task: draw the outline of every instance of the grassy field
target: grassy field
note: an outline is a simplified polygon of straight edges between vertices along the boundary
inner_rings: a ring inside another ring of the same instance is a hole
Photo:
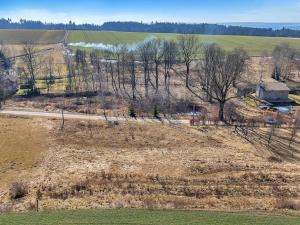
[[[49,91],[48,93],[48,88],[46,82],[46,80],[38,79],[36,81],[36,86],[39,90],[41,94],[60,94],[65,93],[67,80],[65,79],[67,78],[56,78],[58,79],[54,79],[54,83],[53,84],[49,84]],[[26,89],[19,89],[17,93],[16,94],[20,96],[26,95],[30,90]]]
[[[264,52],[270,53],[275,46],[283,42],[287,42],[296,47],[300,46],[300,39],[292,38],[279,38],[265,37],[243,36],[206,35],[197,35],[202,43],[216,43],[228,50],[235,48],[243,48],[247,50],[250,55],[260,55]],[[153,37],[165,39],[175,39],[179,34],[150,33],[146,33],[112,32],[82,31],[69,31],[67,40],[72,43],[81,42],[99,43],[108,44],[137,43],[143,41],[148,38],[153,38]],[[21,44],[25,42],[32,42],[38,44],[51,44],[63,42],[65,35],[65,31],[45,30],[0,30],[0,43],[7,44]]]
[[[23,211],[32,210],[32,205],[35,201],[37,189],[41,192],[42,198],[39,204],[41,211],[68,209],[72,210],[92,208],[141,208],[174,209],[232,210],[270,210],[286,208],[287,203],[299,210],[299,175],[300,167],[298,157],[299,141],[298,136],[293,159],[288,151],[278,153],[272,149],[266,149],[258,144],[254,146],[233,134],[231,130],[211,127],[195,129],[183,126],[170,126],[146,123],[120,123],[116,125],[99,121],[78,121],[66,120],[62,131],[60,120],[9,118],[0,118],[0,191],[0,207],[10,211]],[[9,197],[8,192],[11,182],[20,180],[28,184],[28,194],[22,200],[12,201]],[[43,102],[43,98],[39,98],[34,102],[20,102],[18,107],[24,109],[39,103],[43,110],[52,110],[59,102],[52,99]],[[276,140],[272,141],[272,146],[283,139],[279,137],[283,131],[284,138],[288,138],[289,131],[276,130]],[[274,160],[274,155],[279,155],[280,160]],[[289,204],[290,199],[296,201]]]
[[[287,42],[296,47],[300,47],[300,39],[284,38],[261,37],[247,36],[233,36],[211,35],[197,35],[201,43],[216,43],[223,47],[227,50],[231,50],[235,48],[243,48],[247,50],[250,55],[260,55],[265,52],[271,52],[275,46],[283,42]],[[88,42],[108,44],[135,43],[140,42],[148,38],[153,38],[153,37],[165,39],[175,39],[179,34],[145,33],[137,33],[115,32],[107,32],[85,31],[71,31],[68,36],[69,42],[73,43],[80,42]]]
[[[63,41],[65,35],[65,31],[47,30],[0,30],[0,43],[7,44],[22,44],[28,42],[38,44],[55,44]]]
[[[84,224],[88,225],[93,224],[103,224],[108,225],[112,224],[149,225],[194,225],[257,225],[295,225],[300,223],[300,217],[282,216],[269,214],[247,213],[232,213],[210,212],[167,210],[145,210],[123,209],[118,210],[92,210],[70,211],[64,211],[48,213],[49,212],[35,213],[13,214],[6,214],[0,215],[0,224],[20,225],[21,224],[43,225],[58,224],[62,225],[67,224]]]
[[[45,134],[42,128],[33,124],[31,120],[23,119],[24,120],[9,118],[2,118],[1,116],[0,121],[0,185],[3,186],[8,184],[14,180],[16,176],[21,175],[25,171],[29,171],[36,166],[37,160],[40,154],[43,150],[43,144],[45,140]]]

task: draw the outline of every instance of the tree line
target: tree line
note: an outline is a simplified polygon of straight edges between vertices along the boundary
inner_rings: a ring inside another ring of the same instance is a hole
[[[46,23],[39,21],[20,19],[20,21],[16,22],[14,22],[10,19],[6,19],[2,18],[1,20],[0,18],[0,29],[35,29],[40,30],[38,29],[51,30],[91,30],[100,31],[101,29],[101,25],[91,24],[77,24],[74,22],[70,21],[67,23]]]
[[[280,29],[264,28],[257,28],[238,26],[214,24],[201,23],[199,24],[177,23],[169,23],[159,22],[147,24],[148,23],[130,22],[107,22],[102,25],[102,30],[107,31],[137,32],[167,33],[193,34],[221,35],[231,35],[254,36],[258,36],[281,37],[300,37],[300,31],[284,28]]]
[[[135,22],[107,22],[102,25],[94,24],[76,24],[75,22],[69,21],[69,23],[44,23],[40,21],[36,21],[23,19],[17,22],[14,22],[10,19],[1,18],[0,21],[0,29],[37,29],[60,30],[81,30],[104,31],[138,32],[167,33],[194,34],[221,35],[232,35],[255,36],[285,37],[300,37],[300,31],[286,28],[279,29],[265,28],[258,28],[238,26],[201,23],[197,24],[179,23],[172,23],[158,22],[147,24],[149,23]]]

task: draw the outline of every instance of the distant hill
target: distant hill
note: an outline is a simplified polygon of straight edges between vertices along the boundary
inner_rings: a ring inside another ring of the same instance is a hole
[[[269,28],[274,29],[276,30],[285,28],[288,29],[296,30],[300,30],[300,23],[266,23],[258,22],[260,23],[254,22],[241,22],[243,23],[238,22],[235,22],[231,23],[224,23],[220,24],[223,25],[230,26],[228,25],[235,26],[250,27],[257,28]]]
[[[205,23],[199,24],[175,23],[153,23],[149,24],[136,22],[107,22],[102,25],[101,30],[108,31],[133,32],[140,32],[163,33],[178,33],[197,34],[220,35],[228,35],[251,36],[257,36],[280,37],[300,37],[300,30],[289,29],[283,28],[280,29],[264,28],[248,27],[239,25],[235,26],[231,25],[213,24],[209,24]]]
[[[236,25],[226,24],[212,24],[202,23],[198,24],[176,23],[170,23],[158,22],[154,23],[126,22],[107,22],[102,25],[90,24],[76,24],[71,21],[67,24],[59,23],[44,23],[40,21],[34,21],[21,19],[19,22],[14,22],[9,19],[0,19],[0,29],[14,29],[57,30],[79,30],[102,31],[138,32],[163,33],[174,33],[197,34],[220,35],[229,35],[252,36],[282,37],[300,37],[300,30],[284,28],[276,29],[261,27],[255,27],[259,24],[252,24],[253,26],[249,27],[251,24],[243,23],[236,23]]]

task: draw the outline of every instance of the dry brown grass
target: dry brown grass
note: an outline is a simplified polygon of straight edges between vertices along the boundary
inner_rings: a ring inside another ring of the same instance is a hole
[[[15,178],[37,167],[40,155],[45,151],[45,144],[47,141],[45,129],[36,121],[30,119],[10,118],[0,117],[0,184],[5,186],[15,180]]]
[[[113,126],[103,122],[73,121],[67,120],[64,130],[60,130],[60,121],[52,120],[43,120],[43,129],[48,131],[48,142],[46,154],[28,179],[29,186],[29,194],[21,201],[13,206],[14,210],[26,210],[36,197],[36,192],[40,193],[40,207],[44,209],[65,209],[109,207],[116,208],[132,207],[139,208],[175,208],[234,210],[243,209],[272,209],[277,208],[278,199],[299,199],[300,183],[300,165],[298,161],[270,160],[273,155],[265,147],[254,146],[237,136],[230,130],[222,128],[207,128],[199,130],[185,126],[177,127],[154,124],[120,123]],[[9,203],[5,190],[0,195],[0,202]]]
[[[291,199],[280,199],[282,200],[278,200],[277,204],[277,208],[280,209],[285,209],[296,210],[300,210],[300,201],[295,200]]]

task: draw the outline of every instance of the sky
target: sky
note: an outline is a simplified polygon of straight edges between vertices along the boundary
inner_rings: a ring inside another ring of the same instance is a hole
[[[300,22],[300,0],[79,0],[0,0],[0,18],[11,18],[14,22],[22,18],[34,20],[40,20],[44,22],[67,22],[71,20],[77,23],[90,23],[101,24],[108,21],[114,21],[175,22],[200,23],[204,22],[211,23],[240,22],[280,22],[285,23]]]

